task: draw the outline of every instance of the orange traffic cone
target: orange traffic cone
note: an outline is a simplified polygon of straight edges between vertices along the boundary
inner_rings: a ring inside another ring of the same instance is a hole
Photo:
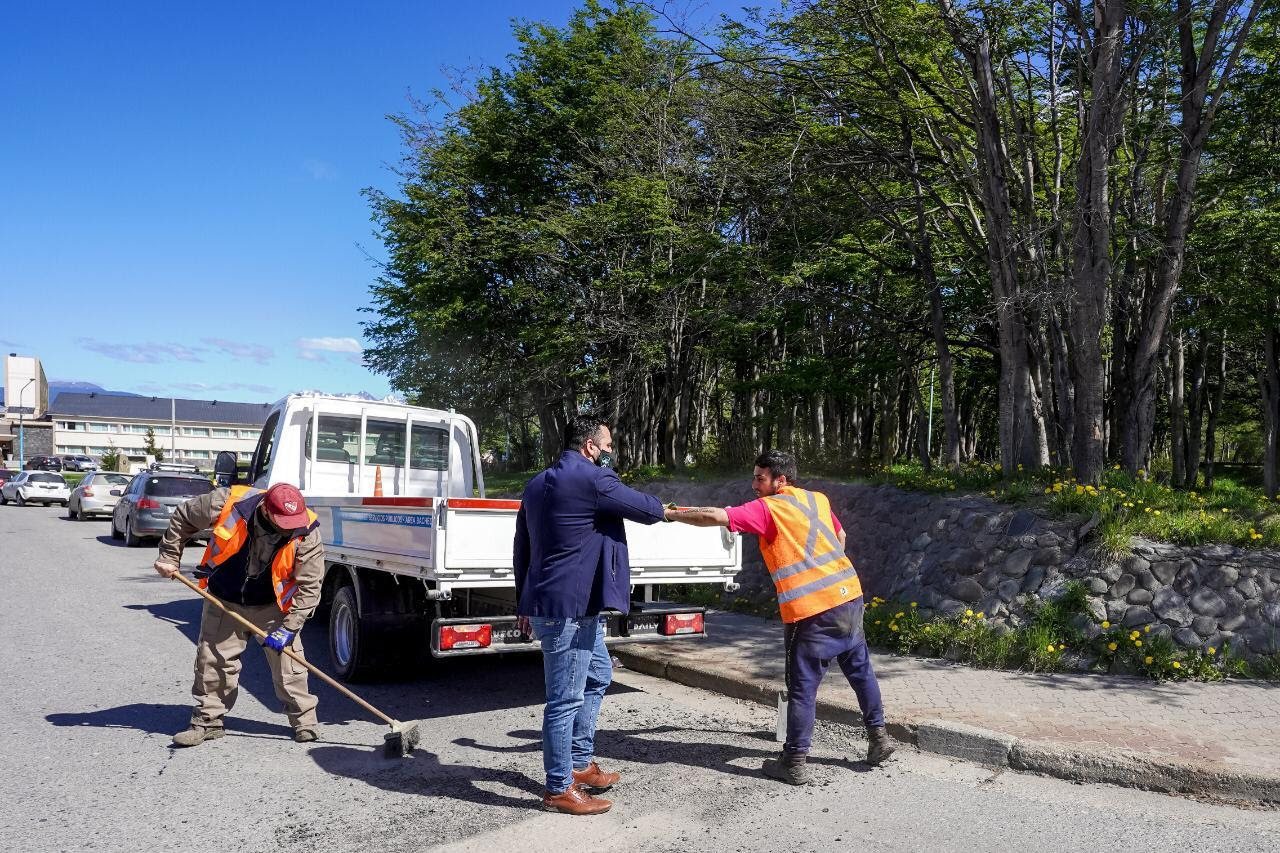
[[[380,465],[375,470],[374,490],[373,495],[375,497],[384,497],[383,488],[382,473]]]

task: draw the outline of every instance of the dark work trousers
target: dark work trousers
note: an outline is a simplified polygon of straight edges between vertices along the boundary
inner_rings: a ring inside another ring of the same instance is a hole
[[[785,753],[798,756],[807,754],[810,748],[815,719],[816,694],[832,660],[836,660],[855,693],[867,728],[884,726],[884,718],[880,690],[872,667],[863,629],[864,598],[860,598],[785,626],[786,650],[786,680],[789,699]]]

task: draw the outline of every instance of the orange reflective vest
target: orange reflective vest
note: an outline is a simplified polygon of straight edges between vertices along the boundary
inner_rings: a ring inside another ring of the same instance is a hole
[[[861,596],[862,590],[856,571],[843,549],[831,525],[830,503],[825,495],[785,485],[777,494],[764,498],[778,532],[771,542],[760,539],[760,549],[776,589],[782,621],[791,623],[823,612]]]
[[[249,540],[249,526],[254,513],[265,494],[264,490],[246,486],[232,486],[226,503],[212,527],[212,533],[200,564],[207,573],[211,573],[239,553]],[[297,539],[301,536],[295,536],[277,551],[272,560],[271,571],[274,594],[282,613],[288,613],[297,587],[294,572]],[[318,527],[318,516],[308,508],[308,526],[302,535]],[[201,588],[209,586],[207,574],[198,581]]]

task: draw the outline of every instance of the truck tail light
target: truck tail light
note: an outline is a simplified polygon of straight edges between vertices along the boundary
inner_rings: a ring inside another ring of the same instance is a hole
[[[662,625],[662,635],[700,634],[704,632],[704,615],[700,613],[665,614]]]
[[[476,648],[486,648],[490,646],[492,638],[492,626],[488,624],[471,624],[469,625],[445,625],[440,628],[439,645],[440,650]]]
[[[161,506],[158,501],[147,497],[143,497],[138,500],[137,505],[138,509],[147,509],[151,510],[160,509]]]
[[[82,489],[82,495],[85,497],[93,497],[94,493],[92,487],[87,486]]]

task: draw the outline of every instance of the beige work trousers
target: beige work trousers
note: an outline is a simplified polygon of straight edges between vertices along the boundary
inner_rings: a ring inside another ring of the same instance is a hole
[[[195,662],[192,694],[197,704],[192,713],[192,723],[206,726],[221,725],[223,716],[232,708],[237,697],[242,654],[253,635],[231,617],[206,601],[203,609]],[[276,694],[294,728],[314,728],[317,724],[316,707],[318,699],[308,692],[307,670],[289,657],[264,647]],[[277,605],[247,606],[226,603],[227,607],[268,633],[280,626],[284,616]],[[299,654],[304,654],[300,633],[289,647]]]

